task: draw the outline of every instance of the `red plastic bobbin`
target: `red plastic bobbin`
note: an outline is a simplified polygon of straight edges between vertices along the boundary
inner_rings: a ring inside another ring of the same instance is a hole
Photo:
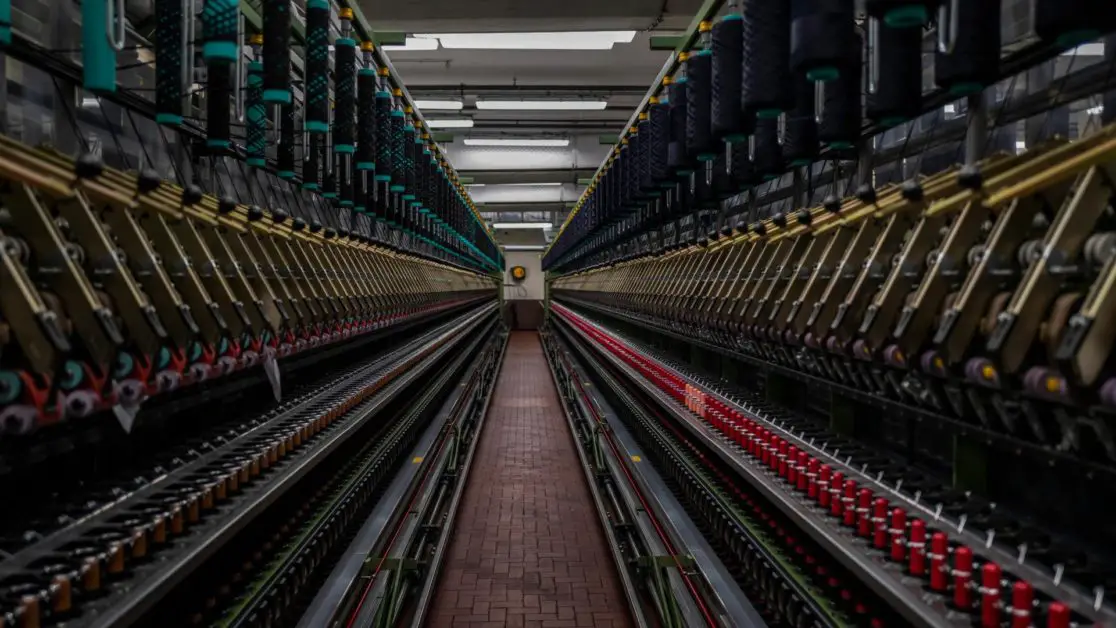
[[[807,491],[811,472],[810,461],[811,460],[806,452],[800,450],[797,454],[797,489],[802,492]],[[816,461],[814,461],[814,467],[813,471],[816,472]]]
[[[925,522],[919,519],[913,519],[910,525],[910,538],[908,542],[908,547],[910,548],[909,559],[909,570],[912,575],[919,576],[925,575],[926,571],[926,554],[925,549],[927,532]]]
[[[812,499],[818,499],[819,492],[818,487],[819,462],[816,458],[810,457],[807,463],[807,496]]]
[[[789,467],[788,463],[789,451],[789,445],[784,439],[779,438],[777,443],[778,447],[777,464],[779,476],[787,479],[789,476]]]
[[[872,531],[872,524],[871,509],[872,493],[870,489],[863,488],[858,492],[857,515],[857,535],[864,538],[870,538]]]
[[[1071,624],[1071,612],[1068,606],[1061,602],[1052,602],[1049,606],[1047,612],[1047,628],[1070,628]]]
[[[904,538],[906,531],[906,512],[900,508],[896,508],[892,511],[891,518],[891,525],[889,531],[891,538],[891,559],[897,561],[903,561],[906,554],[906,543]]]
[[[1012,617],[1011,622],[1012,628],[1031,628],[1031,616],[1034,598],[1034,591],[1032,585],[1025,581],[1019,580],[1014,583],[1012,587],[1012,600],[1011,613]]]
[[[819,471],[819,476],[817,486],[816,497],[820,506],[824,508],[829,506],[830,498],[831,497],[829,489],[831,476],[831,467],[826,464],[822,464]]]
[[[954,605],[958,608],[967,611],[971,609],[973,604],[972,591],[972,578],[973,556],[972,551],[968,547],[960,546],[954,552],[953,584],[954,590]]]
[[[935,532],[931,537],[931,544],[929,556],[930,568],[930,586],[932,590],[941,592],[946,590],[948,585],[946,560],[948,556],[948,538],[946,534],[941,532]]]
[[[856,522],[856,503],[857,483],[850,479],[845,481],[844,488],[844,493],[842,501],[843,513],[843,525],[853,527]]]
[[[845,483],[843,472],[835,472],[832,477],[830,483],[830,491],[831,495],[830,502],[830,511],[832,515],[839,518],[842,517],[844,510],[844,502],[842,498],[842,493]]]
[[[874,501],[873,506],[872,521],[874,529],[873,534],[873,544],[876,549],[886,549],[888,540],[887,512],[889,503],[887,499],[880,497]]]
[[[769,438],[769,466],[772,471],[778,472],[779,468],[780,454],[779,456],[780,444],[782,443],[782,439],[776,435],[771,434]]]
[[[981,624],[983,628],[1000,628],[1000,604],[1001,596],[1000,587],[1002,572],[1000,566],[989,561],[981,567],[982,574],[980,591],[981,597]]]
[[[788,447],[786,462],[787,468],[787,473],[786,475],[787,481],[793,485],[797,484],[799,473],[798,467],[799,459],[799,453],[797,447],[792,445]]]

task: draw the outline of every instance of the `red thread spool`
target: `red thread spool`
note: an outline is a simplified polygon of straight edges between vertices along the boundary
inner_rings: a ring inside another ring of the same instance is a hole
[[[935,532],[931,537],[931,546],[929,555],[930,563],[930,586],[933,591],[945,591],[948,585],[946,559],[948,555],[948,538],[946,534],[941,532]]]
[[[904,560],[906,552],[906,546],[904,537],[906,530],[906,512],[900,508],[895,508],[892,512],[889,532],[891,536],[891,560],[900,561]]]
[[[844,502],[842,498],[842,492],[845,482],[843,473],[835,471],[830,482],[830,488],[831,498],[830,511],[833,516],[838,517],[842,517],[844,510]]]
[[[871,536],[872,521],[871,512],[872,491],[866,488],[861,488],[858,494],[857,515],[857,533],[860,537],[867,538]]]
[[[1012,607],[1011,611],[1012,617],[1011,623],[1013,628],[1031,628],[1031,612],[1033,607],[1034,593],[1032,585],[1025,581],[1020,580],[1015,582],[1012,587]]]
[[[1000,586],[1002,574],[1001,568],[997,564],[989,562],[983,565],[981,569],[982,573],[980,593],[981,597],[981,624],[983,628],[1000,628]]]
[[[874,528],[873,537],[873,544],[876,549],[886,549],[887,545],[888,535],[887,518],[888,500],[881,497],[875,500],[873,504],[873,512],[872,521]]]
[[[819,495],[818,486],[819,463],[816,458],[810,457],[807,463],[807,494],[809,498],[817,500]]]
[[[787,456],[787,471],[786,478],[792,485],[796,485],[799,474],[798,468],[799,454],[797,447],[792,445],[788,447]]]
[[[778,450],[777,460],[778,472],[780,477],[787,478],[789,473],[788,463],[789,449],[788,443],[780,437],[777,442]]]
[[[856,503],[857,483],[851,479],[845,481],[844,488],[844,495],[842,500],[843,514],[843,521],[844,525],[851,527],[855,525],[857,512],[856,509]]]
[[[1048,606],[1047,617],[1047,628],[1070,628],[1071,612],[1068,606],[1061,602],[1053,602]]]
[[[912,575],[919,576],[925,575],[926,569],[926,555],[925,551],[926,535],[926,523],[919,519],[915,519],[911,522],[910,529],[910,538],[908,542],[908,547],[910,548],[909,559],[909,570]]]
[[[973,555],[971,549],[962,546],[957,548],[954,553],[953,585],[954,589],[954,604],[957,608],[967,611],[972,608],[973,602],[971,585],[972,579]]]
[[[828,507],[831,495],[829,489],[831,474],[831,469],[829,465],[825,464],[820,466],[819,479],[817,485],[817,498],[819,503],[823,508]]]
[[[797,489],[800,491],[806,491],[808,487],[811,471],[809,463],[810,458],[806,452],[800,450],[797,454]],[[816,461],[814,464],[814,470],[816,473]]]
[[[782,439],[771,433],[769,441],[769,466],[772,471],[778,472],[780,459],[779,450]]]

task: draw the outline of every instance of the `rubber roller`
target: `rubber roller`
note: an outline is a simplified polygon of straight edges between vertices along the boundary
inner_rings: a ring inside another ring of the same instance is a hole
[[[279,130],[279,142],[277,148],[277,173],[280,178],[287,179],[293,179],[295,175],[295,153],[294,149],[295,137],[295,114],[293,104],[285,104],[280,106],[280,110],[278,122]]]
[[[746,125],[750,124],[749,117],[769,118],[774,117],[792,105],[792,95],[787,85],[789,74],[790,48],[791,2],[745,2],[742,11],[742,57],[742,89],[741,104]]]
[[[729,141],[741,141],[747,134],[740,105],[742,94],[743,36],[743,20],[741,15],[733,13],[725,16],[713,27],[711,40],[712,44],[712,71],[711,104],[712,131],[715,139]]]
[[[712,50],[702,49],[691,52],[685,62],[686,68],[686,157],[689,162],[700,162],[712,161],[715,155],[715,150],[712,131],[711,106],[712,94]],[[704,21],[699,24],[699,31],[703,40],[708,39],[712,24]]]
[[[919,28],[929,23],[940,3],[935,0],[914,1],[910,0],[865,0],[865,9],[868,15],[882,21],[887,27],[895,29]]]
[[[12,25],[11,6],[11,0],[0,0],[0,45],[6,46],[11,44],[11,29]]]
[[[922,81],[921,64],[922,30],[917,28],[889,28],[880,26],[878,21],[871,19],[872,59],[870,66],[875,68],[873,79],[869,84],[869,95],[867,99],[867,116],[886,127],[895,126],[921,114],[921,94]]]
[[[935,55],[935,81],[938,86],[949,91],[952,95],[961,96],[977,93],[997,81],[999,72],[1001,37],[1000,33],[1001,7],[1000,2],[950,2],[943,6],[939,16],[938,38]]]
[[[329,129],[329,40],[330,6],[328,0],[308,0],[306,6],[305,111],[304,129],[311,134],[327,133]]]
[[[82,45],[83,87],[87,90],[99,93],[114,93],[116,89],[116,75],[117,53],[125,44],[125,15],[116,15],[117,9],[123,7],[125,3],[119,3],[114,0],[90,0],[81,4],[82,20]],[[222,2],[205,2],[207,11],[212,3],[214,6],[228,4],[231,0],[222,0]],[[9,3],[6,22],[9,42],[11,20]],[[235,15],[232,27],[235,36]]]
[[[797,167],[807,165],[817,158],[819,150],[818,130],[815,114],[815,84],[800,74],[793,79],[794,105],[785,115],[782,154],[788,166]]]
[[[252,166],[259,167],[266,167],[267,133],[267,113],[263,98],[263,66],[261,62],[255,60],[247,64],[247,91],[245,115],[246,119],[246,143],[247,163]],[[254,58],[258,60],[263,39],[261,35],[253,35],[250,40]]]
[[[290,49],[291,31],[290,4],[289,0],[262,0],[264,46],[263,52],[264,78],[264,102],[271,104],[286,104],[292,101],[290,86]],[[230,2],[234,7],[238,6],[236,2]]]
[[[855,27],[855,0],[794,0],[791,4],[791,23],[790,60],[791,70],[796,73],[805,72],[808,79],[815,81],[832,81],[838,79],[842,73],[848,70],[849,50],[858,45]]]
[[[182,0],[159,0],[155,3],[156,25],[155,33],[156,107],[156,123],[173,126],[181,125],[183,121],[182,110],[184,76],[183,69],[183,51],[185,39],[184,26],[184,13]],[[9,8],[10,20],[10,0],[2,0]]]
[[[860,138],[862,121],[861,104],[862,83],[861,76],[861,48],[858,35],[844,64],[844,69],[837,79],[823,83],[823,108],[820,113],[819,130],[819,141],[833,149],[851,149]]]
[[[1071,48],[1098,38],[1116,28],[1116,16],[1110,5],[1106,11],[1101,7],[1102,3],[1095,0],[1034,0],[1034,32],[1045,42],[1052,43],[1060,48]]]

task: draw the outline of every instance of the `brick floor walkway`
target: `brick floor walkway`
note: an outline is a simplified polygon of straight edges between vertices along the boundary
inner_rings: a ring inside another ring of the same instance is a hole
[[[514,331],[476,453],[427,625],[434,628],[451,627],[628,627],[630,623],[626,602],[547,366],[537,334]]]

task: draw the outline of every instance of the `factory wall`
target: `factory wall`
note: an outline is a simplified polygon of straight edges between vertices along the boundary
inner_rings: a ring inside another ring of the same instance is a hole
[[[504,295],[507,302],[505,315],[508,325],[513,329],[537,329],[542,321],[544,290],[544,274],[541,268],[541,254],[537,251],[505,251],[506,266]],[[511,277],[510,269],[515,266],[523,266],[528,274],[522,282],[515,282]]]

